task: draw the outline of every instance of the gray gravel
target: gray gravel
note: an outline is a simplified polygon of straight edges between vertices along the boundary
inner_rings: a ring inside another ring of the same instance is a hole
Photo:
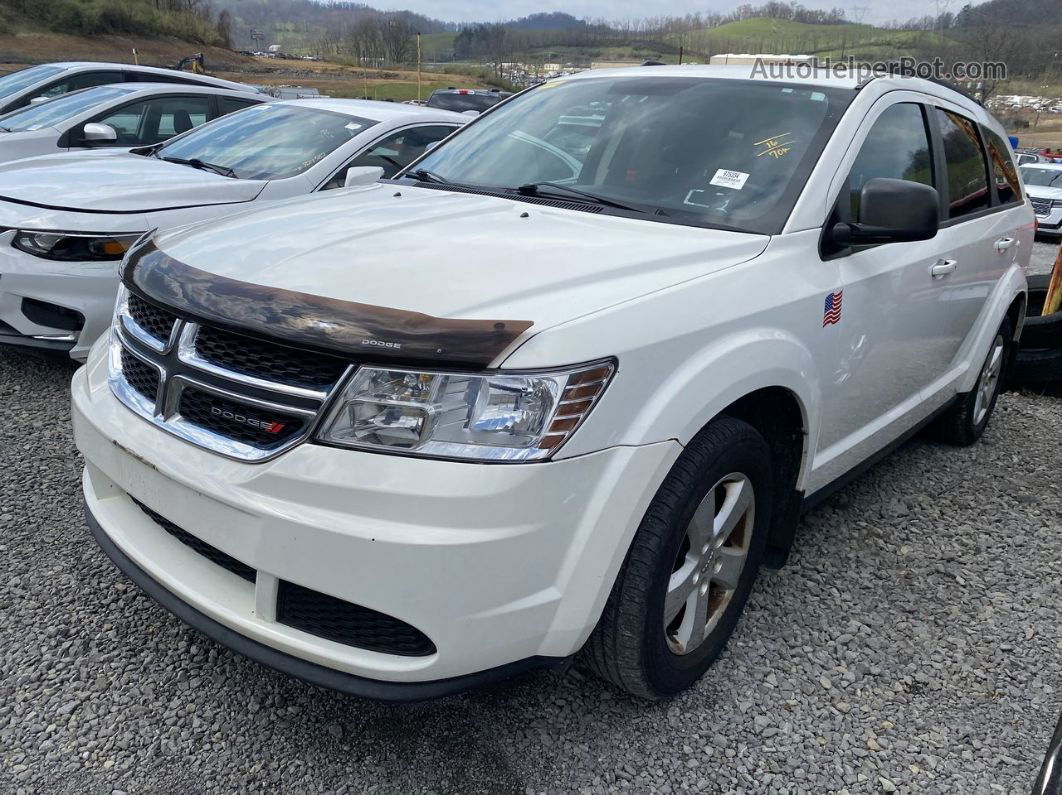
[[[790,566],[763,574],[730,649],[698,688],[668,703],[646,705],[576,672],[534,674],[493,688],[425,705],[389,708],[313,688],[243,660],[184,626],[123,579],[90,540],[81,520],[78,459],[68,429],[67,382],[72,370],[0,350],[0,791],[53,793],[324,792],[538,792],[599,791],[1020,793],[1028,791],[1062,703],[1062,526],[1062,469],[1058,452],[1062,397],[1006,394],[984,442],[963,451],[921,441],[910,444],[806,517]]]

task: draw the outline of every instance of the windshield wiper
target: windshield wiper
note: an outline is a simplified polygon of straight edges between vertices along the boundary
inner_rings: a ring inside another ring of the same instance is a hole
[[[418,169],[410,173],[412,176],[423,182],[446,185],[451,183],[449,181],[432,171],[424,169]]]
[[[164,161],[183,165],[187,165],[200,170],[207,170],[225,177],[237,178],[235,171],[227,167],[206,162],[196,158],[187,159],[175,157],[161,157]]]
[[[646,210],[634,207],[562,184],[547,181],[524,184],[516,188],[517,192],[523,195],[542,196],[542,188],[573,195],[589,202],[632,212],[645,213]]]

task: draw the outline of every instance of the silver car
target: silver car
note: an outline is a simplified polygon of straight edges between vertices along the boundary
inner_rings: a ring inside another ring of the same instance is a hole
[[[169,69],[126,64],[98,62],[62,62],[29,67],[0,77],[0,113],[6,113],[30,104],[35,100],[48,99],[80,89],[102,85],[127,82],[162,82],[206,86],[242,91],[256,91],[253,87],[217,78]]]

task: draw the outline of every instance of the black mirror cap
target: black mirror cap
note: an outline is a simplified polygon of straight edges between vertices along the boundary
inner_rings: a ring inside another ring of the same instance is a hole
[[[940,209],[939,196],[934,187],[910,181],[890,178],[873,178],[864,185],[861,192],[859,222],[854,224],[840,223],[833,228],[834,241],[843,245],[876,244],[934,239],[939,228]]]

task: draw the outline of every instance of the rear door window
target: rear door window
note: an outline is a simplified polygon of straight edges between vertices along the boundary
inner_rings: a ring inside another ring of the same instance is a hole
[[[984,151],[976,123],[960,115],[937,108],[935,112],[942,138],[945,157],[946,176],[949,198],[949,219],[961,218],[990,207],[990,197]]]
[[[223,116],[228,114],[260,103],[256,101],[223,96],[218,96],[219,115]]]
[[[999,205],[1017,204],[1023,201],[1021,186],[1017,171],[1008,145],[1000,136],[990,130],[982,128],[988,144],[994,182]]]

